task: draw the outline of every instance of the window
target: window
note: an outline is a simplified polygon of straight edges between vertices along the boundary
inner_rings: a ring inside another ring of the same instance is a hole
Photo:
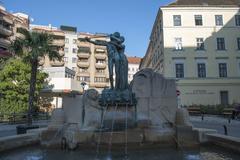
[[[65,54],[66,53],[68,53],[68,48],[66,46],[64,49]]]
[[[225,63],[219,63],[219,77],[227,77],[227,64]]]
[[[72,63],[76,63],[77,62],[77,58],[73,57],[72,59]]]
[[[73,39],[73,44],[76,44],[77,42],[77,40],[75,39]]]
[[[182,38],[175,38],[175,50],[182,50],[183,49],[182,46]]]
[[[240,15],[235,15],[235,20],[236,26],[240,26]]]
[[[105,72],[105,70],[103,69],[97,69],[96,72],[102,74],[106,73]]]
[[[88,76],[77,76],[77,80],[80,81],[90,82],[90,77]]]
[[[103,60],[96,60],[96,63],[99,64],[104,64],[106,62]]]
[[[173,15],[174,26],[181,26],[181,15]]]
[[[176,74],[176,78],[184,78],[184,64],[175,64]]]
[[[64,57],[64,62],[67,63],[68,63],[68,57]]]
[[[90,48],[88,47],[79,47],[78,50],[79,54],[81,52],[86,53],[90,53]]]
[[[229,104],[229,100],[228,91],[220,91],[220,103],[223,105],[228,105]]]
[[[80,68],[79,70],[80,72],[84,72],[84,73],[89,71],[87,69],[89,68]]]
[[[198,77],[201,78],[205,78],[206,76],[206,67],[205,63],[199,63],[197,64],[198,68]]]
[[[94,77],[94,82],[106,82],[106,78],[104,77]]]
[[[225,50],[225,39],[223,38],[217,38],[217,50]]]
[[[216,26],[222,26],[223,24],[223,19],[222,15],[215,15],[215,20]]]
[[[202,19],[202,15],[195,15],[195,25],[198,26],[202,26],[203,24]]]
[[[73,53],[77,53],[77,48],[73,48],[72,51]]]
[[[200,50],[204,50],[204,42],[203,38],[198,38],[196,39],[197,43],[197,48],[195,49]]]
[[[68,44],[69,43],[69,39],[67,38],[65,38],[65,44]]]
[[[240,37],[238,38],[237,39],[237,49],[240,50]]]
[[[88,62],[88,59],[84,58],[79,58],[79,61],[82,62]]]

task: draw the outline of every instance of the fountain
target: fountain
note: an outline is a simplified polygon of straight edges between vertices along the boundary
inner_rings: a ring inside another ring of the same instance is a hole
[[[111,88],[105,88],[99,96],[97,90],[91,89],[87,90],[83,95],[77,95],[74,97],[64,97],[63,102],[63,109],[56,109],[53,113],[51,122],[47,130],[42,133],[42,144],[49,146],[60,146],[64,140],[69,149],[74,149],[84,144],[96,145],[96,151],[98,155],[101,144],[106,146],[110,155],[113,145],[125,145],[125,155],[127,156],[128,145],[133,145],[140,144],[144,147],[144,144],[158,143],[164,146],[197,145],[196,132],[192,130],[192,126],[188,118],[188,114],[185,109],[177,109],[176,91],[175,80],[166,79],[161,75],[150,69],[145,69],[140,71],[135,75],[130,85],[128,85],[128,64],[127,59],[124,53],[125,46],[123,45],[124,39],[118,32],[110,35],[110,41],[108,42],[98,40],[94,41],[88,38],[84,39],[93,44],[107,46],[108,54],[108,64]],[[55,135],[58,131],[64,129],[61,135],[58,139]],[[113,71],[114,67],[116,76],[115,85],[113,85]],[[186,131],[192,138],[183,138]],[[48,140],[53,139],[50,135],[56,140]]]

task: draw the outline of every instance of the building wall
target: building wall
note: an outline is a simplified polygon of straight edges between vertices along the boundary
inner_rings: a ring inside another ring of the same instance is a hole
[[[128,66],[128,82],[130,83],[133,79],[134,74],[138,72],[139,70],[139,64],[129,63]]]
[[[240,52],[237,46],[237,39],[240,35],[239,31],[240,27],[235,25],[235,15],[239,15],[239,7],[178,7],[170,7],[168,6],[160,8],[151,35],[149,45],[152,49],[147,51],[148,58],[147,60],[146,55],[141,68],[152,68],[156,71],[163,74],[167,78],[172,78],[176,79],[178,91],[180,90],[180,105],[206,104],[220,104],[220,91],[228,91],[228,103],[240,102],[239,89],[240,91]],[[184,78],[176,78],[176,73],[175,64],[184,64]],[[205,63],[206,67],[206,77],[202,78],[198,78],[198,63]],[[219,63],[227,63],[227,77],[219,77]],[[226,50],[222,51],[217,50],[217,37],[224,37],[225,41]],[[202,51],[197,51],[196,48],[197,43],[195,38],[203,38],[205,49]],[[175,44],[174,39],[179,37],[182,38],[182,43],[183,49],[178,52],[175,48]],[[223,15],[223,26],[216,26],[215,21],[215,15]],[[196,26],[194,16],[196,15],[202,15],[203,22],[203,26]],[[174,26],[173,15],[181,15],[181,26]],[[155,56],[160,52],[159,57]],[[157,26],[161,26],[162,23],[162,28]]]
[[[67,31],[64,32],[65,36],[65,42],[64,51],[65,53],[64,58],[65,62],[65,66],[75,71],[77,71],[77,63],[78,59],[77,54],[78,46],[77,48],[78,38],[77,33],[73,32],[65,32]],[[77,51],[74,51],[75,50]]]
[[[3,50],[8,50],[8,48],[12,41],[16,39],[16,37],[23,37],[23,35],[19,33],[17,33],[17,28],[23,28],[28,29],[29,27],[29,19],[28,15],[21,13],[17,13],[13,14],[8,12],[3,6],[0,6],[0,49]]]

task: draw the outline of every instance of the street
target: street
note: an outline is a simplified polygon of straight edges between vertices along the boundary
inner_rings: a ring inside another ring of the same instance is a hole
[[[201,116],[191,116],[190,119],[193,124],[194,127],[199,128],[204,128],[213,129],[217,130],[218,133],[223,134],[224,134],[224,129],[223,125],[226,125],[229,137],[230,136],[239,137],[240,139],[240,120],[231,120],[230,123],[229,123],[227,118],[220,117],[210,115],[212,116],[204,116],[204,120],[202,122]]]

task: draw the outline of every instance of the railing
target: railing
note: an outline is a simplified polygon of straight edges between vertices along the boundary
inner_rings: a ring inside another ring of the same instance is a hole
[[[8,123],[13,124],[22,123],[26,123],[27,121],[27,113],[7,113],[9,114],[0,113],[0,123]],[[36,112],[38,113],[33,113],[32,117],[34,121],[45,120],[49,120],[50,118],[50,116],[48,112]]]

